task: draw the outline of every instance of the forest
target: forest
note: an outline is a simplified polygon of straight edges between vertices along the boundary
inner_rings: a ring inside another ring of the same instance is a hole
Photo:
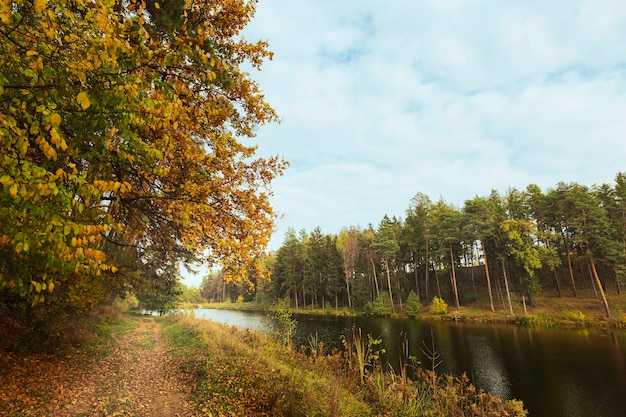
[[[483,299],[492,312],[497,309],[512,310],[512,300],[533,306],[537,294],[544,292],[560,297],[576,297],[590,293],[601,303],[606,317],[610,317],[612,309],[607,300],[607,293],[621,294],[626,272],[626,173],[617,173],[615,183],[589,187],[575,183],[560,183],[545,191],[533,183],[522,190],[511,188],[503,194],[494,190],[487,196],[477,196],[464,202],[463,207],[455,207],[444,200],[433,201],[424,193],[417,193],[411,200],[404,218],[385,215],[377,225],[370,224],[367,228],[346,227],[337,234],[324,234],[318,227],[309,232],[289,229],[281,247],[265,259],[272,278],[271,283],[259,283],[253,291],[247,286],[221,285],[218,273],[205,278],[202,288],[205,299],[218,301],[240,297],[276,300],[286,298],[293,308],[351,308],[367,312],[405,310],[414,306],[416,301],[427,304],[436,296],[457,308]]]

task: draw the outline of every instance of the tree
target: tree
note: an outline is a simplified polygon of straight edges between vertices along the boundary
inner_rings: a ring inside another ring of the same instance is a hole
[[[556,222],[550,219],[555,215],[548,204],[549,200],[537,185],[529,184],[526,190],[526,207],[531,218],[535,220],[537,228],[537,238],[541,244],[538,248],[541,264],[548,267],[554,276],[555,286],[559,297],[562,297],[561,287],[556,268],[563,265],[557,249],[561,233],[557,233],[553,226]]]
[[[60,305],[92,305],[123,282],[113,279],[118,267],[108,251],[112,246],[133,248],[140,255],[159,252],[167,265],[178,259],[203,258],[207,264],[221,263],[227,280],[245,280],[267,244],[275,216],[268,201],[268,188],[272,179],[283,171],[285,163],[275,157],[268,159],[255,157],[255,148],[240,141],[253,136],[255,127],[278,118],[255,83],[240,67],[247,62],[257,68],[271,55],[264,42],[251,43],[239,37],[242,29],[253,16],[256,2],[209,0],[199,3],[171,0],[159,7],[156,2],[93,2],[53,0],[3,2],[0,15],[0,249],[5,262],[0,267],[0,289],[33,306],[50,299]]]
[[[433,231],[433,235],[441,244],[441,252],[446,254],[443,257],[448,259],[450,267],[451,277],[451,284],[456,308],[459,309],[460,307],[457,282],[455,266],[454,248],[455,244],[458,248],[461,238],[461,213],[451,207],[441,198],[433,207],[434,224]]]
[[[498,221],[494,203],[497,198],[496,192],[492,192],[491,199],[476,196],[473,200],[466,200],[463,210],[465,221],[466,233],[472,234],[474,240],[480,240],[482,251],[484,258],[484,264],[491,311],[495,311],[493,300],[493,295],[489,270],[489,266],[487,248],[486,242],[489,240],[492,245],[495,238]]]
[[[340,233],[337,240],[337,247],[342,255],[343,263],[343,269],[345,278],[346,290],[349,308],[352,308],[351,288],[354,283],[356,275],[356,265],[359,254],[359,232],[355,227],[351,227],[348,229],[343,229]]]
[[[430,279],[429,275],[430,267],[430,236],[432,203],[429,197],[422,193],[417,193],[411,200],[405,223],[405,238],[408,246],[411,252],[415,277],[416,293],[419,297],[418,263],[421,258],[424,269],[424,299],[430,302]]]
[[[279,249],[276,254],[275,262],[273,266],[272,283],[275,289],[274,294],[280,298],[293,296],[296,301],[299,284],[303,284],[304,270],[305,266],[304,255],[305,248],[303,242],[299,240],[294,230],[290,227],[285,235],[285,239],[283,244]],[[295,301],[297,308],[299,303]]]
[[[615,186],[604,185],[596,191],[601,204],[607,212],[607,220],[610,224],[604,250],[605,251],[604,260],[614,272],[616,281],[617,293],[621,295],[621,287],[626,278],[626,174],[622,173],[617,173],[615,180]]]
[[[390,270],[391,264],[397,255],[399,248],[396,232],[392,221],[385,215],[380,224],[376,236],[376,240],[374,245],[378,250],[386,270],[388,289],[391,307],[394,314],[395,310]]]
[[[504,244],[503,263],[505,258],[511,258],[515,265],[524,271],[524,276],[520,280],[521,288],[529,298],[531,304],[533,304],[533,296],[540,291],[541,287],[535,271],[541,267],[540,255],[534,244],[533,236],[536,226],[531,220],[523,220],[507,219],[501,223],[500,227],[504,234],[505,240]]]

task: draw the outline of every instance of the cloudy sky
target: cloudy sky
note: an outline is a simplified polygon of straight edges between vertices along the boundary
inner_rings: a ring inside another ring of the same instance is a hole
[[[591,185],[612,182],[617,172],[626,170],[626,2],[622,0],[559,1],[349,0],[259,0],[255,18],[243,33],[248,40],[266,39],[276,56],[253,75],[283,122],[258,129],[259,155],[281,154],[292,166],[273,185],[273,205],[281,216],[270,248],[279,248],[288,227],[309,232],[319,225],[324,233],[337,233],[342,227],[376,225],[385,214],[403,216],[417,191],[460,207],[466,199],[488,194],[492,188],[504,193],[510,186],[522,189],[533,182],[545,190],[562,181]]]

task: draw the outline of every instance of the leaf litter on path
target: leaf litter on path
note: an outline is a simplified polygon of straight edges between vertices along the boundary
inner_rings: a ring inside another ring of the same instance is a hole
[[[191,398],[192,383],[182,371],[173,353],[164,342],[161,333],[161,325],[151,317],[137,318],[139,326],[132,330],[111,334],[114,340],[107,354],[90,354],[74,349],[63,357],[50,355],[18,355],[4,352],[0,367],[0,416],[153,416],[168,417],[196,415],[195,406]]]

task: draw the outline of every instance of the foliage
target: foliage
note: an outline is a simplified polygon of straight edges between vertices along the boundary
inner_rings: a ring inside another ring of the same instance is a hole
[[[378,297],[374,301],[369,303],[366,307],[366,313],[375,315],[376,316],[387,316],[392,313],[391,304],[391,300],[388,293],[380,293]]]
[[[64,307],[89,308],[114,291],[142,285],[132,271],[144,268],[159,276],[162,266],[197,258],[222,263],[227,280],[245,280],[268,241],[275,216],[269,204],[267,189],[271,181],[286,165],[277,158],[255,158],[255,148],[240,141],[253,136],[256,126],[278,119],[257,86],[240,67],[247,64],[257,67],[271,55],[264,42],[250,43],[239,35],[254,14],[255,1],[168,2],[168,7],[157,7],[157,2],[71,1],[71,8],[66,0],[2,1],[0,9],[0,237],[0,289],[7,300],[31,305],[46,302]],[[119,270],[127,264],[129,273]]]
[[[369,334],[364,338],[361,328],[357,328],[353,325],[349,334],[342,336],[342,342],[346,352],[346,356],[350,367],[357,370],[362,385],[365,381],[365,377],[367,368],[374,368],[381,355],[385,353],[385,349],[381,348],[382,339],[379,338],[375,339]]]
[[[448,306],[446,302],[442,299],[438,297],[434,297],[431,304],[430,308],[430,312],[433,314],[440,314],[438,315],[447,314],[448,312]]]
[[[421,304],[419,298],[415,292],[411,291],[408,296],[405,305],[406,310],[406,314],[410,317],[416,317],[421,310]]]
[[[291,314],[287,309],[284,303],[277,303],[270,307],[267,313],[267,316],[270,321],[270,326],[271,324],[273,337],[287,348],[291,348],[294,333],[297,325],[297,320],[293,319]]]
[[[565,310],[564,312],[563,310],[563,315],[566,319],[579,322],[585,321],[586,317],[586,316],[583,312],[579,311],[574,312],[574,311]]]

